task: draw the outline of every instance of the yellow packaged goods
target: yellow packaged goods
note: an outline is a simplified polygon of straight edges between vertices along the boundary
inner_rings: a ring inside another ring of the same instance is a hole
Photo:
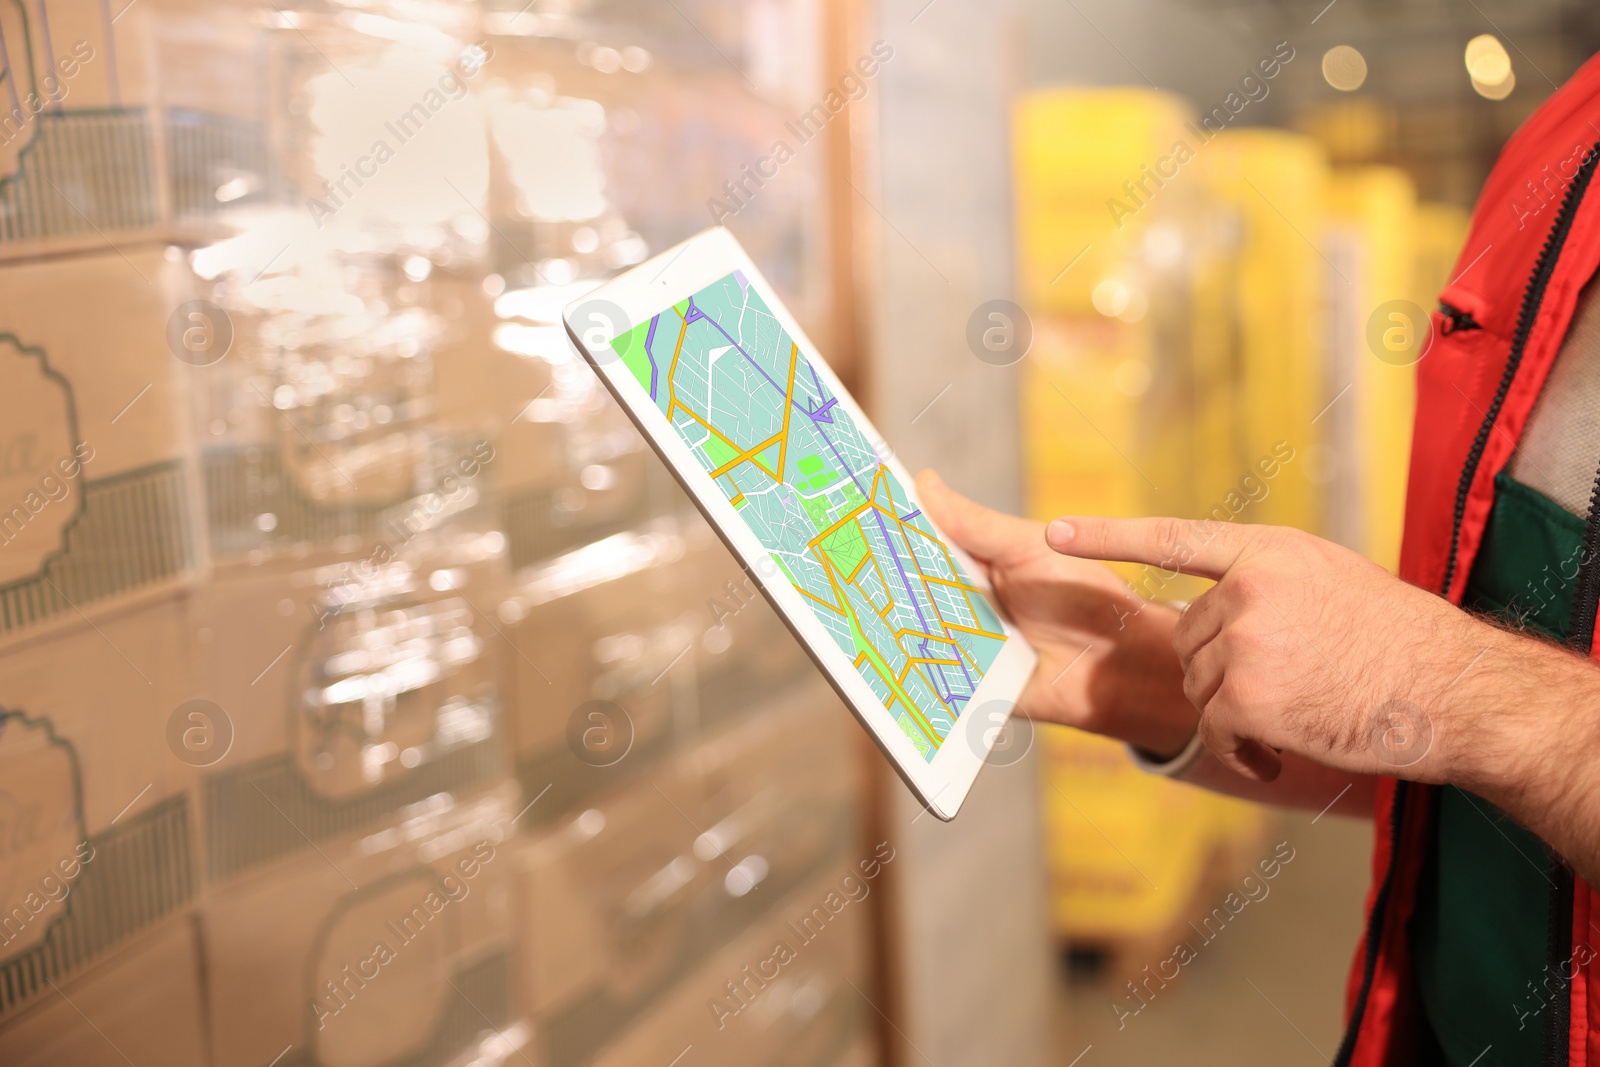
[[[188,581],[197,567],[197,543],[191,523],[189,470],[183,433],[190,370],[166,348],[170,264],[159,250],[149,248],[0,267],[0,364],[8,386],[0,397],[0,541],[0,642],[61,626],[81,625],[80,610],[90,615],[140,595],[165,594]],[[80,314],[73,306],[85,286],[96,294],[97,314]]]
[[[1417,290],[1418,212],[1412,179],[1395,167],[1367,166],[1336,171],[1328,189],[1332,230],[1327,243],[1329,256],[1340,267],[1328,285],[1326,404],[1348,386],[1348,391],[1322,418],[1327,490],[1331,496],[1326,533],[1392,570],[1397,567],[1404,503],[1406,465],[1401,458],[1409,455],[1416,365],[1425,353],[1431,331],[1430,296]]]
[[[49,983],[62,982],[180,908],[196,894],[193,794],[195,771],[172,746],[174,714],[188,695],[189,658],[180,599],[172,598],[145,608],[104,616],[95,628],[81,627],[46,643],[15,650],[0,658],[0,717],[0,822],[7,845],[0,853],[0,1021],[30,1003],[53,995]]]
[[[1063,89],[1026,93],[1013,112],[1013,154],[1016,189],[1016,235],[1023,302],[1033,314],[1081,315],[1094,313],[1093,288],[1134,252],[1154,218],[1177,212],[1196,195],[1195,183],[1180,176],[1194,154],[1195,137],[1185,125],[1190,110],[1177,96],[1141,89]],[[1154,170],[1161,167],[1172,172],[1164,178]]]
[[[1034,346],[1023,372],[1022,410],[1028,511],[1041,520],[1072,513],[1159,514],[1242,522],[1294,524],[1316,531],[1321,516],[1318,411],[1326,403],[1320,309],[1330,267],[1316,245],[1325,230],[1327,166],[1314,142],[1296,135],[1234,128],[1226,110],[1191,119],[1185,102],[1145,90],[1058,89],[1028,94],[1016,108],[1017,237],[1023,290],[1034,317]],[[1224,805],[1136,771],[1114,745],[1083,735],[1046,731],[1043,798],[1052,872],[1054,924],[1065,939],[1115,940],[1160,933],[1182,916],[1216,852],[1257,833],[1257,824]],[[1139,595],[1150,600],[1192,599],[1210,583],[1152,568],[1118,567]],[[1286,46],[1261,71],[1292,61]],[[1108,849],[1096,826],[1123,849]]]
[[[204,1046],[205,1019],[196,918],[186,913],[172,918],[147,932],[83,976],[58,982],[58,989],[19,1017],[0,1023],[0,1061],[11,1067],[126,1067],[127,1063],[159,1064],[165,1067],[203,1067],[211,1061]]]
[[[1247,854],[1265,831],[1267,815],[1261,808],[1149,775],[1133,767],[1118,743],[1081,733],[1046,728],[1039,735],[1049,781],[1043,792],[1044,821],[1051,844],[1052,919],[1057,932],[1074,940],[1100,945],[1160,936],[1184,922],[1219,853],[1232,862],[1241,851]]]
[[[300,1067],[350,1067],[398,1062],[441,1063],[478,1042],[485,1027],[503,1030],[511,1025],[511,968],[507,885],[512,861],[508,840],[517,805],[514,790],[460,804],[443,794],[402,812],[397,820],[375,833],[327,842],[321,850],[289,858],[210,894],[203,912],[214,1063],[290,1063]]]
[[[1326,228],[1327,165],[1316,143],[1303,136],[1271,130],[1243,130],[1222,132],[1200,160],[1207,189],[1240,229],[1232,280],[1239,405],[1235,410],[1237,454],[1245,464],[1284,441],[1298,453],[1311,453],[1319,429],[1313,422],[1326,401],[1322,378],[1321,295],[1323,284],[1340,284],[1337,276],[1328,282],[1329,265],[1313,242]],[[1291,465],[1275,480],[1271,494],[1252,507],[1247,522],[1294,525],[1315,532],[1322,518],[1313,458]]]

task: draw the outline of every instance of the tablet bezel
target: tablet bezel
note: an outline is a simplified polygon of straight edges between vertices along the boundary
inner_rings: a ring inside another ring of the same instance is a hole
[[[753,579],[782,619],[925,808],[946,822],[958,813],[1003,724],[987,714],[979,725],[964,710],[932,760],[925,760],[802,597],[777,568],[767,548],[742,519],[609,344],[616,337],[738,270],[758,289],[781,326],[804,351],[826,385],[915,503],[915,483],[873,426],[731,233],[719,226],[700,233],[574,300],[563,310],[563,324],[571,340]],[[1036,654],[1002,612],[982,569],[948,537],[937,531],[971,583],[985,592],[1009,638],[967,705],[971,710],[999,700],[1007,717],[1036,665]],[[599,352],[591,352],[571,321],[574,313],[595,301],[606,301],[620,310],[626,321],[608,334]]]

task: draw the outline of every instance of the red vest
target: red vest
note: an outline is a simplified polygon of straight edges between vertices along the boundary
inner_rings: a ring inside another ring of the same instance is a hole
[[[1600,156],[1600,61],[1590,59],[1506,144],[1480,196],[1467,241],[1434,318],[1435,340],[1418,366],[1417,406],[1400,570],[1403,579],[1459,602],[1483,536],[1492,501],[1494,480],[1512,456],[1574,314],[1581,290],[1600,264],[1600,191],[1589,182]],[[1349,1027],[1336,1064],[1362,1067],[1416,1063],[1425,1025],[1412,971],[1406,931],[1416,900],[1434,797],[1430,787],[1381,779],[1375,809],[1374,884],[1367,901],[1367,935],[1358,950],[1348,985]],[[1570,984],[1557,987],[1545,1009],[1550,1063],[1600,1067],[1600,957],[1583,950],[1569,966]],[[1555,913],[1564,928],[1569,908],[1572,945],[1600,948],[1600,934],[1591,933],[1590,917],[1600,929],[1600,893],[1575,879],[1569,897],[1563,892]],[[1600,455],[1584,459],[1600,467]]]

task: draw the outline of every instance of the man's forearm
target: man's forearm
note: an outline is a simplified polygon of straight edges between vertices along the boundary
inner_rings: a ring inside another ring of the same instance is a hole
[[[1600,703],[1600,668],[1575,652],[1555,644],[1474,622],[1484,646],[1481,657],[1441,694],[1437,707],[1438,777],[1485,798],[1545,840],[1590,884],[1600,884]]]
[[[1274,781],[1266,782],[1241,777],[1208,751],[1181,780],[1218,793],[1281,807],[1370,819],[1373,813],[1377,781],[1375,777],[1331,768],[1292,753],[1283,753],[1282,773]]]

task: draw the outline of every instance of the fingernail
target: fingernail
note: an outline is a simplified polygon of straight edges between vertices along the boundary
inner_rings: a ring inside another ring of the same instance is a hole
[[[926,485],[930,488],[937,490],[943,490],[945,487],[941,478],[937,472],[933,470],[928,470],[924,472],[923,479]]]
[[[1048,525],[1046,531],[1046,541],[1052,548],[1061,548],[1067,545],[1073,537],[1075,532],[1073,524],[1063,519],[1054,519]]]

